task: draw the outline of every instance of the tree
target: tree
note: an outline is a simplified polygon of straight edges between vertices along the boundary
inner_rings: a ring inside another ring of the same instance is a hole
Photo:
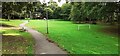
[[[56,7],[54,11],[53,12],[53,18],[56,19],[61,19],[63,17],[59,14],[61,14],[61,7]]]
[[[3,5],[2,10],[3,8],[2,13],[3,11],[3,17],[6,18],[6,16],[9,20],[11,18],[16,19],[14,17],[16,16],[20,18],[22,17],[26,18],[24,17],[30,17],[30,12],[32,12],[32,13],[36,11],[36,9],[38,9],[42,6],[41,3],[35,2],[3,2],[2,5]]]
[[[100,2],[95,2],[97,3],[91,2],[92,3],[84,2],[78,3],[74,2],[76,3],[72,3],[71,2],[72,6],[71,12],[69,17],[71,20],[76,22],[77,21],[78,23],[78,20],[80,24],[81,21],[85,21],[87,17],[89,20],[90,21],[93,23],[94,23],[98,20],[108,21],[110,23],[114,22],[116,16],[117,18],[118,14],[117,12],[120,10],[118,8],[119,6],[120,5],[114,2],[110,3]]]
[[[66,3],[62,5],[61,10],[61,14],[62,18],[66,20],[70,20],[68,19],[69,17],[69,16],[71,9],[71,4],[70,3]]]
[[[54,3],[52,0],[49,2],[48,8],[51,10],[51,14],[49,11],[49,16],[48,14],[49,18],[54,19],[56,19],[54,18],[58,16],[57,15],[60,11],[59,12],[57,11],[58,5],[55,1]],[[56,12],[57,12],[57,13],[56,14]]]
[[[81,13],[79,9],[81,8],[81,3],[72,3],[71,13],[70,14],[69,19],[75,22],[76,21],[80,21],[82,18],[79,17],[82,15],[82,11]],[[81,15],[80,16],[80,14],[81,14]]]
[[[9,21],[11,13],[13,12],[13,8],[12,7],[13,3],[4,2],[3,4],[2,2],[2,13],[3,11],[2,16],[7,16],[8,21]]]
[[[51,19],[52,19],[53,14],[53,10],[50,8],[46,8],[44,9],[48,14],[48,18]]]

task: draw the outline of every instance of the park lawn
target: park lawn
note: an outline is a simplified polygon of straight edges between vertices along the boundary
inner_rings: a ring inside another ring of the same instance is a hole
[[[3,27],[0,31],[2,35],[2,54],[34,54],[34,48],[35,42],[31,35],[30,34],[26,32],[22,32],[18,29],[5,29],[4,30],[4,26],[1,26]],[[16,28],[19,27],[17,26],[23,22],[19,20],[11,20],[9,21],[3,21],[1,22],[7,25],[6,27],[5,25],[5,27],[10,28],[8,27],[7,27],[8,25],[13,26],[16,26]]]
[[[50,40],[54,41],[56,43],[62,48],[66,50],[72,54],[118,54],[118,36],[110,34],[108,34],[104,32],[99,31],[100,29],[105,27],[106,26],[98,25],[91,25],[91,26],[90,30],[88,25],[90,24],[87,24],[73,24],[72,22],[68,21],[61,21],[51,20],[47,21],[49,22],[49,34],[47,35],[46,32],[46,21],[44,20],[31,20],[27,26],[28,26],[39,31],[39,32],[43,33],[43,34],[48,36]],[[78,25],[80,26],[80,30],[76,29],[78,28]]]
[[[12,20],[8,21],[6,20],[0,20],[0,23],[9,25],[17,27],[20,26],[18,25],[24,22],[21,20]]]

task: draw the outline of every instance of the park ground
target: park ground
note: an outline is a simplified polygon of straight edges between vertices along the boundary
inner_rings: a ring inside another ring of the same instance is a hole
[[[91,24],[89,29],[89,24],[74,24],[72,22],[68,21],[49,20],[48,23],[49,21],[49,34],[46,34],[46,21],[44,20],[30,20],[30,22],[25,26],[27,26],[36,30],[42,33],[46,36],[48,36],[49,41],[52,42],[53,42],[59,46],[59,47],[72,54],[118,54],[118,36],[117,32],[118,28],[117,26],[105,25],[93,25]],[[24,53],[34,53],[34,49],[33,49],[35,41],[34,43],[34,39],[33,41],[32,37],[29,33],[25,32],[20,32],[20,30],[16,29],[17,30],[11,29],[5,29],[5,28],[1,30],[1,31],[3,35],[2,42],[3,40],[3,46],[2,44],[3,49],[3,53],[5,53],[5,54],[10,52],[17,53],[22,53],[24,50]],[[17,27],[20,25],[18,24],[24,23],[22,22],[26,20],[11,20],[9,21],[3,21],[1,22],[5,24],[4,25]],[[16,50],[22,50],[17,52],[16,51]],[[78,31],[78,25],[80,29]],[[8,26],[7,28],[9,28]],[[112,27],[112,31],[111,29]],[[15,44],[17,45],[14,45]]]
[[[2,34],[2,54],[34,54],[34,48],[33,48],[35,44],[35,42],[33,38],[31,37],[33,36],[28,33],[20,30],[19,24],[24,23],[22,21],[18,20],[11,20],[9,21],[4,20],[0,21],[0,23],[3,23],[1,24],[2,26],[0,29],[0,34]]]

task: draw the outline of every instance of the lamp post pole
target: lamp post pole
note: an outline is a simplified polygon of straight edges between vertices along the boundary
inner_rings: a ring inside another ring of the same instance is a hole
[[[48,23],[48,12],[46,8],[46,33],[49,34]],[[47,2],[46,5],[47,6],[48,6]]]
[[[48,27],[48,11],[46,9],[46,33],[49,34]]]
[[[29,17],[28,22],[30,21],[31,17],[31,11],[29,11],[30,15],[29,14],[30,19]]]
[[[46,21],[46,34],[49,34],[48,23],[48,12],[46,8],[46,18],[44,18]],[[43,0],[45,4],[45,2],[47,0]],[[47,6],[48,6],[47,2],[46,5]]]

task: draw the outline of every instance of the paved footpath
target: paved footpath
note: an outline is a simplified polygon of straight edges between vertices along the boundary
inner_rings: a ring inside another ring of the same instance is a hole
[[[33,37],[34,38],[36,43],[35,46],[35,54],[67,54],[67,52],[62,50],[63,49],[61,49],[56,45],[53,43],[51,43],[45,39],[47,38],[39,32],[30,28],[29,28],[24,25],[28,23],[26,20],[24,23],[20,24],[20,27],[24,27]]]

